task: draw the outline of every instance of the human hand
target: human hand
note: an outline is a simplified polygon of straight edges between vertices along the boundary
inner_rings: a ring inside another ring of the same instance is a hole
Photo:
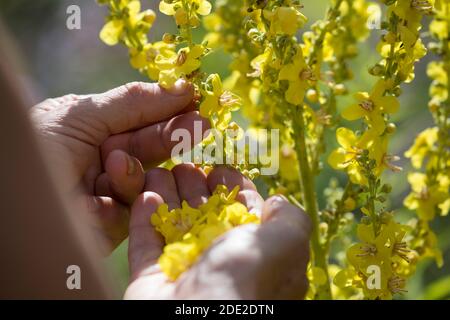
[[[182,164],[170,171],[163,169],[153,169],[148,172],[144,193],[139,196],[132,208],[130,221],[129,258],[131,281],[125,295],[125,299],[302,299],[307,291],[306,269],[309,258],[309,237],[311,225],[307,216],[299,209],[280,196],[273,197],[264,202],[252,182],[233,169],[222,167],[215,168],[207,177],[201,169],[191,164]],[[161,236],[150,224],[150,217],[162,203],[167,203],[170,209],[177,208],[184,199],[194,208],[204,202],[217,185],[225,185],[230,189],[240,185],[240,190],[237,200],[246,205],[249,211],[261,216],[262,222],[260,226],[252,224],[237,227],[220,238],[207,250],[193,267],[180,276],[177,281],[171,283],[158,267],[158,259],[162,252],[164,241]]]
[[[195,112],[194,91],[191,85],[180,80],[171,91],[165,90],[154,84],[134,82],[104,93],[84,96],[70,95],[59,98],[47,100],[31,109],[31,115],[38,131],[44,153],[51,168],[58,189],[77,210],[91,218],[97,234],[106,241],[108,252],[119,244],[128,236],[129,214],[129,207],[143,190],[145,179],[144,168],[151,168],[170,158],[171,150],[175,142],[171,142],[171,133],[178,128],[184,128],[193,133],[195,121],[202,121],[202,129],[209,129],[208,121]],[[201,141],[191,141],[193,146]]]

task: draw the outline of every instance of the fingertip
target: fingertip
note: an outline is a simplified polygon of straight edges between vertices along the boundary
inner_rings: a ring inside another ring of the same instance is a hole
[[[106,159],[105,164],[105,171],[108,173],[112,173],[115,175],[119,174],[122,175],[126,175],[128,171],[128,156],[124,151],[120,150],[112,150],[114,151],[110,152]]]
[[[180,201],[187,201],[189,205],[193,207],[197,207],[206,202],[210,194],[207,184],[207,179],[206,175],[202,169],[198,167],[191,163],[183,163],[185,164],[180,164],[174,167],[172,170],[173,175],[176,181],[177,188],[179,193]]]
[[[162,90],[168,92],[170,95],[179,97],[180,96],[188,96],[192,97],[193,100],[194,96],[194,92],[195,94],[194,86],[189,82],[183,79],[179,79],[171,88],[167,89],[165,89],[159,85],[161,89]]]
[[[214,191],[218,185],[225,185],[230,191],[237,186],[240,186],[240,191],[247,190],[255,190],[256,192],[256,187],[252,181],[243,175],[235,169],[227,166],[217,166],[210,172],[207,178],[207,182],[211,192],[215,192]]]
[[[114,194],[122,201],[131,204],[142,191],[145,183],[145,176],[143,168],[138,159],[132,157],[122,150],[114,150],[109,155],[105,163],[105,170],[109,178],[111,185],[110,187]]]
[[[157,208],[164,203],[164,201],[162,197],[158,194],[154,192],[148,191],[146,191],[138,196],[132,207],[132,215],[135,214],[145,214],[149,216],[156,211]]]
[[[312,226],[311,221],[309,217],[303,210],[296,206],[290,203],[284,196],[280,195],[275,195],[266,200],[264,204],[263,209],[262,219],[263,223],[273,220],[279,219],[294,223],[299,223],[304,230],[309,234],[312,230]]]
[[[158,207],[164,203],[163,198],[158,194],[154,192],[145,192],[140,194],[132,205],[130,221],[130,234],[135,227],[146,226],[150,226],[150,217],[157,211]]]

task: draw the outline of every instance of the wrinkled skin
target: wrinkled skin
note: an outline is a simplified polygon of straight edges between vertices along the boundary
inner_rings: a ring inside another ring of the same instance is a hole
[[[307,291],[306,269],[309,258],[309,245],[310,223],[306,215],[282,197],[277,196],[264,201],[252,183],[235,170],[219,166],[208,175],[192,164],[182,164],[169,171],[156,166],[170,158],[171,148],[178,143],[171,141],[171,132],[182,127],[193,133],[194,121],[202,121],[204,131],[208,129],[208,122],[195,112],[194,89],[188,84],[180,80],[170,92],[155,84],[131,83],[104,93],[85,96],[69,95],[61,98],[49,99],[31,109],[31,114],[44,152],[59,190],[81,214],[87,216],[95,233],[100,239],[105,253],[109,253],[129,236],[129,257],[131,282],[124,296],[129,299],[302,299]],[[261,216],[262,224],[241,226],[219,238],[194,266],[175,282],[170,282],[159,269],[157,261],[162,252],[163,240],[150,224],[150,216],[161,203],[168,203],[170,208],[178,207],[184,199],[192,206],[197,206],[204,202],[219,183],[231,188],[237,185],[241,187],[238,198],[252,212]],[[201,142],[192,140],[192,145]]]

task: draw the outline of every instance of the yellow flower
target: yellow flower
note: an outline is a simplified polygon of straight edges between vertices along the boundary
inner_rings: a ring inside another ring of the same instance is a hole
[[[432,99],[438,100],[442,102],[446,101],[448,97],[448,91],[447,87],[448,83],[448,76],[445,70],[445,65],[443,61],[434,61],[429,64],[427,69],[427,73],[430,78],[434,80],[430,88],[430,95],[434,98]]]
[[[175,16],[175,18],[177,25],[185,25],[189,24],[192,26],[197,26],[199,22],[196,14],[200,15],[205,16],[210,14],[212,7],[210,2],[206,0],[187,0],[183,1],[179,0],[177,1],[161,1],[159,5],[159,10],[163,13],[170,16]],[[185,1],[186,6],[182,5]]]
[[[160,71],[159,76],[159,82],[162,87],[167,88],[171,88],[180,77],[187,77],[200,68],[201,65],[200,58],[205,52],[205,48],[200,45],[196,45],[191,48],[186,47],[181,49],[176,53],[169,51],[160,52],[160,53],[155,60],[155,64]]]
[[[200,106],[200,113],[203,117],[208,118],[215,117],[214,125],[220,130],[225,130],[231,120],[231,112],[237,110],[241,104],[240,98],[229,91],[224,90],[219,74],[214,74],[208,77],[207,83],[211,83],[212,90],[206,90],[203,95],[204,99]]]
[[[448,35],[450,31],[449,25],[449,21],[435,19],[431,22],[429,27],[430,31],[436,38],[440,40],[444,40],[448,38]]]
[[[374,235],[374,226],[371,224],[368,225],[364,224],[359,224],[357,227],[357,236],[363,242],[354,245],[349,248],[347,252],[347,257],[350,264],[363,273],[366,274],[368,266],[373,265],[381,266],[384,264],[389,264],[392,253],[392,248],[386,246],[390,236],[389,232],[386,232],[387,228],[383,228],[379,235]]]
[[[411,158],[412,164],[417,169],[421,168],[423,163],[424,158],[430,155],[434,151],[436,142],[438,141],[438,127],[429,128],[420,133],[416,138],[414,143],[409,150],[405,152],[405,157]]]
[[[147,44],[141,51],[134,47],[130,49],[130,63],[133,68],[140,70],[148,75],[149,78],[155,81],[159,80],[159,75],[160,71],[156,64],[156,57],[161,54],[161,55],[166,56],[175,55],[174,48],[175,50],[175,46],[171,44],[168,44],[162,41],[151,44]]]
[[[167,275],[170,280],[174,281],[184,272],[189,269],[189,267],[193,265],[199,256],[200,252],[200,246],[199,242],[194,238],[189,238],[189,240],[181,242],[172,243],[164,247],[163,253],[158,261],[162,271]]]
[[[117,44],[118,43],[123,31],[124,27],[124,22],[121,20],[112,20],[108,22],[107,23],[102,29],[100,33],[100,37],[103,42],[108,45],[112,46]]]
[[[307,18],[294,7],[277,7],[274,11],[264,10],[263,14],[265,18],[271,22],[270,29],[270,33],[274,35],[278,34],[295,35],[298,29],[302,27],[306,22]]]
[[[328,159],[330,166],[337,170],[346,170],[350,177],[353,183],[362,184],[366,184],[366,178],[361,174],[362,169],[357,159],[363,154],[364,150],[367,150],[374,138],[373,131],[366,131],[362,137],[357,137],[355,133],[349,129],[345,128],[339,128],[336,132],[337,141],[340,145],[340,147],[331,153]]]
[[[130,40],[125,37],[129,35],[125,33],[125,28],[129,28],[128,33],[135,32],[137,38],[142,38],[147,39],[145,34],[152,25],[156,17],[155,13],[151,10],[140,12],[141,8],[141,4],[139,0],[121,0],[119,3],[117,9],[121,12],[119,17],[114,16],[109,20],[101,30],[100,35],[101,40],[108,45],[112,46],[117,44],[122,38],[127,44]],[[137,34],[139,26],[141,30],[139,30],[140,34]]]
[[[448,189],[449,184],[447,179],[442,174],[438,179],[439,183],[432,186],[429,186],[427,182],[427,175],[420,173],[410,173],[408,176],[408,180],[412,188],[412,192],[408,195],[404,201],[404,205],[411,210],[416,210],[419,217],[426,221],[432,220],[435,216],[437,206],[447,200],[449,196]]]
[[[384,80],[381,80],[376,84],[374,89],[370,95],[366,92],[360,92],[355,95],[356,100],[358,100],[358,103],[350,106],[342,112],[342,116],[344,119],[352,121],[357,119],[364,118],[367,122],[378,134],[382,134],[385,129],[385,121],[383,115],[384,113],[391,114],[398,111],[399,105],[397,98],[390,96],[384,96],[387,86]]]
[[[220,185],[206,203],[202,205],[197,209],[191,207],[184,201],[182,207],[169,211],[166,204],[161,205],[156,212],[151,217],[151,223],[155,228],[164,237],[166,245],[164,249],[163,253],[159,259],[159,264],[162,270],[170,280],[174,281],[184,272],[188,270],[196,261],[201,254],[220,236],[235,227],[243,224],[254,223],[258,224],[260,221],[256,215],[249,213],[246,207],[235,200],[239,191],[239,187],[234,188],[230,193],[225,186]]]
[[[387,215],[381,224],[379,232],[375,234],[375,229],[373,224],[359,224],[357,228],[357,233],[358,237],[362,242],[354,245],[349,248],[347,252],[347,259],[356,272],[348,272],[339,275],[335,282],[341,285],[346,283],[345,277],[353,277],[353,281],[360,281],[359,285],[363,290],[365,296],[370,299],[391,299],[392,294],[404,292],[405,280],[399,276],[394,267],[399,265],[398,258],[408,264],[410,260],[408,256],[410,252],[404,239],[406,232],[406,228],[393,220],[392,216]],[[378,266],[381,273],[380,289],[367,288],[367,280],[373,271],[369,268],[373,266]]]
[[[394,6],[392,7],[392,11],[403,20],[404,20],[409,29],[417,31],[420,27],[420,23],[423,15],[427,14],[431,14],[433,9],[434,0],[423,0],[419,1],[413,0],[398,0]]]
[[[309,67],[304,59],[302,50],[299,49],[293,59],[293,63],[283,66],[279,74],[279,80],[286,80],[289,82],[289,86],[285,94],[286,101],[294,105],[299,105],[303,104],[304,96],[305,98],[306,91],[310,86],[309,81],[313,82],[317,80],[317,77]]]

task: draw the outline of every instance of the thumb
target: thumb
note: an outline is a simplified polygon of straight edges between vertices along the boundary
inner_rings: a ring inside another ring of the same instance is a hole
[[[108,131],[106,137],[112,134],[116,134],[144,127],[167,119],[179,113],[192,104],[194,96],[194,90],[191,84],[183,80],[179,80],[172,89],[165,89],[154,83],[137,82],[133,82],[111,90],[101,94],[92,95],[90,98],[94,106],[87,110],[87,115],[105,126]]]
[[[155,273],[157,268],[157,261],[162,252],[164,241],[160,234],[155,230],[150,221],[151,216],[164,201],[159,195],[153,192],[145,192],[138,197],[132,207],[131,212],[129,231],[129,247],[128,254],[131,277],[131,281],[145,275]]]

